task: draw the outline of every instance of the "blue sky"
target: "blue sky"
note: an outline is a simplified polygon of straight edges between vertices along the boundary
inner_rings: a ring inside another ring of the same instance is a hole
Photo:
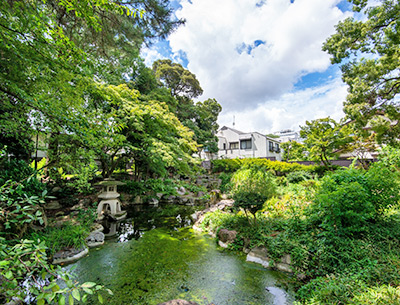
[[[339,67],[330,65],[329,55],[321,50],[323,42],[334,33],[334,26],[340,21],[353,14],[347,1],[334,0],[175,0],[171,2],[177,17],[186,19],[186,23],[169,36],[167,40],[156,43],[151,48],[141,51],[146,63],[149,67],[155,59],[168,58],[181,64],[197,76],[204,91],[199,101],[214,97],[222,106],[223,110],[219,119],[220,126],[231,126],[235,116],[235,128],[245,131],[256,131],[267,133],[287,128],[298,130],[306,121],[329,116],[337,120],[343,116],[342,105],[347,93],[347,87],[342,83]]]

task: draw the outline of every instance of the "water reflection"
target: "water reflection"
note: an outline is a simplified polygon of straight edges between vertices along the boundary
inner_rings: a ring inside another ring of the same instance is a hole
[[[215,240],[203,235],[194,233],[188,226],[193,209],[177,206],[158,207],[129,210],[127,219],[120,222],[105,224],[107,234],[111,234],[103,247],[91,251],[89,255],[76,263],[76,274],[79,281],[94,281],[111,289],[115,293],[105,301],[109,304],[146,304],[153,305],[172,299],[185,299],[203,305],[213,304],[218,305],[258,305],[262,304],[277,305],[292,304],[293,298],[286,292],[287,288],[279,286],[285,282],[285,274],[268,271],[260,266],[245,261],[244,255],[227,252],[216,246]]]

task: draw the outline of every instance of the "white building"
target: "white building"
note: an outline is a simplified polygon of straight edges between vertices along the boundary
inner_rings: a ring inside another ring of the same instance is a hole
[[[302,142],[300,136],[298,132],[290,129],[285,129],[287,130],[283,130],[275,132],[272,134],[279,136],[279,139],[281,143],[287,142],[290,141]]]
[[[212,157],[221,159],[226,158],[232,159],[235,158],[268,158],[268,159],[281,161],[282,159],[280,143],[277,139],[270,138],[257,132],[249,132],[251,133],[242,132],[232,128],[224,126],[218,131],[216,135],[219,139],[218,144],[219,152]]]

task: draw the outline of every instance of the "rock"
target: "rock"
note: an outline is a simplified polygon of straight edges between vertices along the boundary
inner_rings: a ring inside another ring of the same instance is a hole
[[[85,207],[90,205],[92,202],[93,201],[89,198],[83,198],[79,200],[78,204],[82,206],[86,206]]]
[[[103,232],[104,230],[104,228],[102,224],[96,223],[92,225],[91,230],[92,234],[94,232]]]
[[[270,266],[269,261],[268,252],[266,248],[264,247],[255,247],[249,252],[246,258],[246,261],[252,262],[260,264],[266,268],[267,268]]]
[[[302,273],[298,273],[300,274],[297,274],[297,279],[301,280],[302,281],[306,279],[306,275]]]
[[[180,299],[175,299],[177,300],[173,300],[166,302],[157,304],[160,305],[198,305],[198,303],[193,302]]]
[[[290,265],[291,265],[292,260],[290,254],[286,254],[281,258],[281,262],[276,264],[275,268],[281,271],[292,273],[293,271]]]
[[[174,203],[179,204],[183,204],[183,202],[184,198],[179,196],[176,196],[174,202]]]
[[[209,193],[211,193],[210,204],[213,205],[220,201],[221,198],[220,197],[221,193],[220,195],[220,190],[213,190]]]
[[[134,200],[134,204],[143,204],[143,200],[142,200],[141,196],[136,196]]]
[[[205,192],[201,191],[200,190],[197,194],[197,197],[203,197],[205,194]]]
[[[156,197],[160,200],[164,195],[163,193],[156,193]]]
[[[105,235],[101,232],[97,231],[98,232],[91,232],[85,241],[86,241],[88,247],[90,248],[99,246],[104,244]]]
[[[83,247],[79,249],[74,248],[64,249],[60,251],[57,252],[53,257],[52,265],[53,264],[60,264],[72,262],[77,260],[83,257],[88,254],[88,249],[87,247]]]
[[[52,200],[45,205],[45,209],[50,210],[56,210],[62,208],[61,203],[60,205],[59,201],[55,200]]]
[[[64,216],[64,212],[62,211],[60,211],[56,213],[55,216],[56,217],[60,217]]]
[[[182,185],[181,187],[176,189],[177,193],[181,196],[185,195],[186,194],[186,190]]]
[[[172,195],[171,195],[167,197],[166,201],[169,203],[174,203],[176,199],[176,196]]]
[[[78,204],[73,206],[72,208],[71,206],[71,211],[78,211],[84,209],[84,205],[80,200]]]
[[[60,192],[62,189],[61,187],[57,186],[53,188],[52,188],[51,192],[54,193]]]
[[[158,206],[159,202],[159,200],[155,198],[151,198],[150,200],[149,198],[149,204],[154,206]]]
[[[220,231],[219,229],[218,236],[219,240],[225,243],[229,244],[234,242],[236,238],[237,234],[237,232],[232,230],[232,231],[225,229],[221,229]]]
[[[191,197],[186,199],[188,200],[185,202],[186,207],[187,206],[194,206],[195,202],[195,199]]]

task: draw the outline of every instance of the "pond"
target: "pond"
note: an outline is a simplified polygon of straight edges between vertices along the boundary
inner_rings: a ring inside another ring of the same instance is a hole
[[[68,267],[76,266],[73,272],[80,282],[91,281],[104,285],[112,290],[114,295],[106,298],[105,304],[156,304],[177,298],[196,302],[201,305],[212,304],[218,305],[251,304],[257,305],[264,304],[278,305],[292,304],[294,298],[287,285],[288,279],[285,274],[267,270],[260,266],[245,261],[245,254],[232,253],[217,246],[215,240],[205,235],[194,232],[189,226],[191,222],[190,216],[194,208],[181,206],[165,206],[163,207],[148,207],[138,211],[129,211],[127,219],[117,224],[111,231],[116,229],[116,234],[111,238],[107,239],[105,244],[98,248],[91,249],[89,255]]]

